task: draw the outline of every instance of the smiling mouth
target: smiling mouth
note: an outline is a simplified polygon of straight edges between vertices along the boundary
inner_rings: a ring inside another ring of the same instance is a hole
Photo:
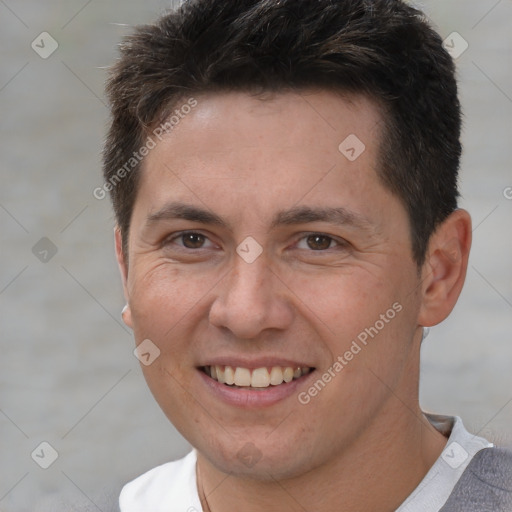
[[[265,367],[250,369],[241,367],[223,366],[216,365],[199,367],[206,375],[220,383],[234,388],[257,389],[263,389],[288,383],[312,372],[315,368],[307,367],[289,367],[274,366],[270,368]]]

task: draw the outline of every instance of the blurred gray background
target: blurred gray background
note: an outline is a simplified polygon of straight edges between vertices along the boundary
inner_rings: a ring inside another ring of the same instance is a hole
[[[133,350],[132,336],[121,322],[120,313],[124,303],[113,250],[113,217],[108,200],[94,199],[92,191],[101,184],[100,153],[108,117],[103,94],[105,67],[114,61],[118,41],[133,25],[151,21],[173,4],[169,1],[73,0],[64,1],[0,0],[0,176],[0,511],[47,510],[48,496],[64,493],[77,500],[90,500],[102,485],[121,485],[149,468],[185,454],[190,448],[164,417],[146,387]],[[466,286],[451,318],[431,331],[424,344],[421,389],[422,404],[428,411],[460,415],[469,429],[502,444],[512,445],[512,229],[512,125],[512,2],[508,0],[438,0],[419,2],[454,52],[461,53],[457,58],[461,97],[465,114],[461,205],[471,212],[474,223],[474,242]],[[41,442],[49,443],[59,456],[47,470],[39,466],[51,463],[53,452]]]

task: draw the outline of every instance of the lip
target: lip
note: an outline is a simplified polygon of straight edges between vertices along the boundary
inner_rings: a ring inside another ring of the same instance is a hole
[[[287,383],[283,383],[279,385],[266,388],[250,389],[233,388],[217,381],[213,379],[200,369],[196,368],[202,383],[206,386],[207,392],[229,405],[244,409],[251,409],[271,406],[293,395],[297,395],[299,389],[307,385],[307,381],[311,379],[314,374],[316,378],[316,370],[313,370],[309,373]],[[280,364],[273,364],[273,366],[280,366]],[[288,363],[283,366],[291,366]]]

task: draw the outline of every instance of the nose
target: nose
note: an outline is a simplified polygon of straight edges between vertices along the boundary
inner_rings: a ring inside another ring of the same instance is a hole
[[[283,330],[291,325],[293,318],[292,306],[287,298],[287,288],[271,268],[265,258],[261,257],[251,263],[245,262],[242,258],[235,256],[233,265],[219,285],[218,294],[211,306],[209,313],[209,322],[219,328],[228,329],[238,339],[256,339],[263,331],[272,329]]]

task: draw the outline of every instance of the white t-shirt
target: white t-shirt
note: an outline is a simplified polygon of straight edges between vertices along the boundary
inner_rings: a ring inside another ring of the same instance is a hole
[[[464,428],[461,418],[426,414],[429,420],[440,432],[449,437],[446,447],[422,481],[396,512],[437,512],[444,505],[458,480],[473,457],[479,450],[494,446],[486,440],[471,434]],[[161,465],[147,472],[124,486],[120,495],[119,502],[121,512],[202,512],[196,481],[196,470],[197,452],[193,449],[189,454],[179,460]]]

